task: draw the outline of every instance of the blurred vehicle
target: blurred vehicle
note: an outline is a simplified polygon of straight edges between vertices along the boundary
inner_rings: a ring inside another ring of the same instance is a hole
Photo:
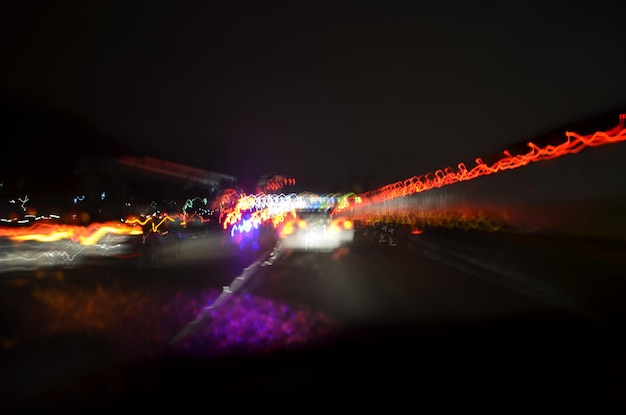
[[[301,251],[330,252],[340,247],[348,245],[352,243],[354,239],[354,229],[352,221],[342,218],[333,218],[332,209],[324,208],[308,208],[296,210],[296,216],[287,220],[279,227],[278,234],[281,245],[283,248]]]

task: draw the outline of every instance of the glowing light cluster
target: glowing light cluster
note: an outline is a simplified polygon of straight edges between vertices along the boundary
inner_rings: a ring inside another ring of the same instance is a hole
[[[257,221],[251,220],[247,220],[243,219],[240,223],[235,224],[231,229],[231,236],[234,236],[236,232],[242,233],[246,233],[250,232],[259,228],[259,224]]]
[[[310,193],[303,193],[297,194],[293,193],[288,195],[283,194],[277,195],[269,194],[241,195],[232,209],[227,213],[222,221],[224,229],[241,223],[245,220],[257,227],[264,223],[270,223],[275,226],[282,222],[289,216],[296,218],[296,210],[303,209],[333,209],[337,206],[346,205],[348,200],[354,194],[344,195],[337,194],[321,195]]]

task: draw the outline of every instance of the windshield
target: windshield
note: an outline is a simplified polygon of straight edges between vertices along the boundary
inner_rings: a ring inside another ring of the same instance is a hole
[[[1,413],[118,413],[248,411],[363,412],[482,412],[471,403],[493,404],[498,413],[554,407],[559,414],[584,407],[594,414],[615,403],[622,406],[626,376],[624,329],[626,321],[626,119],[621,8],[601,0],[588,4],[565,2],[554,10],[531,0],[512,8],[504,2],[414,2],[324,6],[317,3],[249,4],[218,2],[140,6],[134,3],[85,2],[67,7],[35,7],[29,2],[11,1],[3,10],[3,62],[0,66],[0,111],[3,157],[0,166],[0,366]]]

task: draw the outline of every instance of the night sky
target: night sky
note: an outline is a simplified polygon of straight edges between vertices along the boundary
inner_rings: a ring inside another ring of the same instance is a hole
[[[568,123],[626,104],[624,7],[613,1],[524,1],[514,2],[491,1],[377,2],[329,2],[127,2],[14,2],[1,10],[2,59],[0,67],[0,90],[84,121],[102,134],[137,152],[237,176],[243,181],[271,171],[296,178],[302,189],[324,192],[370,189],[473,159]]]

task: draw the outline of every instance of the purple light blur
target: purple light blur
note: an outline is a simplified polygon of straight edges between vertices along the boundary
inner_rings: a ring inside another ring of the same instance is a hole
[[[254,296],[248,293],[235,295],[222,305],[209,311],[201,326],[177,345],[183,352],[198,356],[212,356],[230,354],[252,354],[265,353],[291,347],[305,346],[311,342],[327,339],[340,331],[341,326],[323,313],[313,311],[303,307],[295,307],[268,299]],[[217,298],[219,294],[215,290],[205,299]],[[192,304],[193,308],[196,312],[202,308],[202,304]]]

